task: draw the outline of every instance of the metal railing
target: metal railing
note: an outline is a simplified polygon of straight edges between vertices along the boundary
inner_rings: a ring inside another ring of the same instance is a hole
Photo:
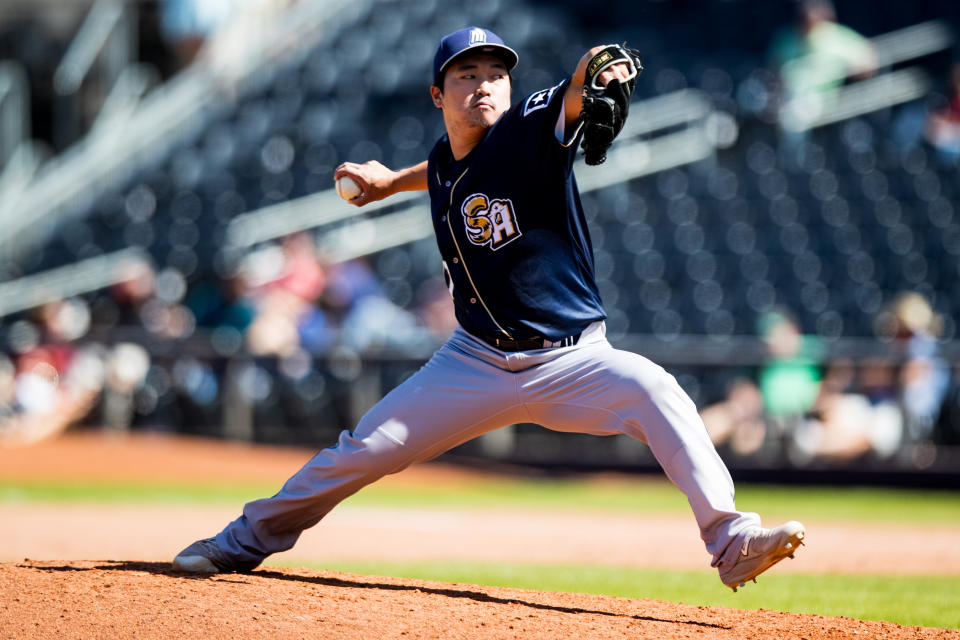
[[[136,171],[163,157],[174,143],[191,138],[202,130],[211,109],[229,105],[240,87],[265,66],[334,34],[373,0],[355,0],[346,8],[335,2],[298,2],[270,23],[260,24],[256,42],[246,42],[243,56],[236,58],[216,54],[231,50],[226,46],[216,48],[213,54],[205,56],[163,85],[148,93],[133,105],[129,98],[117,98],[115,103],[126,102],[118,119],[101,120],[78,142],[42,166],[17,200],[0,200],[0,251],[12,254],[29,250],[46,239],[56,224],[84,210],[94,195],[125,180]],[[87,48],[78,46],[77,61],[88,60]],[[69,88],[77,72],[70,71],[63,83]],[[90,41],[100,32],[91,28]],[[130,87],[136,87],[136,77],[130,80]]]
[[[21,143],[29,137],[30,125],[30,112],[28,83],[26,73],[20,64],[10,61],[0,61],[0,170],[5,166]]]
[[[787,102],[781,110],[780,120],[784,128],[794,131],[802,131],[831,124],[914,100],[923,96],[929,91],[931,83],[924,71],[911,68],[888,73],[871,78],[828,92],[800,96]]]
[[[95,118],[106,97],[126,67],[133,62],[137,45],[136,4],[113,0],[97,0],[91,8],[53,75],[54,103],[53,137],[56,147],[65,148],[81,137]]]
[[[880,35],[870,39],[876,52],[878,67],[888,67],[898,63],[919,58],[926,55],[947,49],[953,44],[955,37],[953,32],[948,23],[938,20],[931,20]]]
[[[141,264],[149,264],[149,257],[138,249],[126,249],[6,282],[0,283],[0,318],[21,311],[40,306],[44,304],[98,290],[126,280],[129,276],[127,268]]]
[[[104,100],[102,106],[93,123],[91,129],[96,131],[106,127],[118,129],[135,114],[140,102],[150,89],[157,85],[159,81],[159,74],[152,66],[144,64],[132,64],[124,68],[116,79],[111,90]]]

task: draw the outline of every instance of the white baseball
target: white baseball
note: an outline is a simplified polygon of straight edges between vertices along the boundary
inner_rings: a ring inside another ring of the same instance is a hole
[[[358,184],[354,180],[347,176],[343,176],[336,181],[336,187],[338,195],[343,199],[348,201],[362,195],[362,190]]]

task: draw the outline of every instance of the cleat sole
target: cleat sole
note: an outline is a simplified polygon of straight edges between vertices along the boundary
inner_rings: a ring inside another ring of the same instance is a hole
[[[798,547],[806,545],[803,541],[805,534],[801,524],[796,522],[787,523],[786,528],[792,525],[792,529],[781,542],[779,548],[769,554],[764,562],[758,564],[744,576],[742,572],[739,584],[731,584],[724,580],[725,584],[736,592],[738,587],[744,587],[747,581],[757,582],[757,576],[766,571],[785,558],[794,559]]]

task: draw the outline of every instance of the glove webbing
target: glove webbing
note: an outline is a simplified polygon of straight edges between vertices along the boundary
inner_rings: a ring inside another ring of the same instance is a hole
[[[638,52],[623,45],[614,44],[606,46],[591,59],[587,65],[585,80],[585,86],[597,90],[603,90],[602,86],[597,83],[600,74],[609,67],[618,63],[626,63],[630,69],[627,78],[621,82],[631,82],[631,91],[633,87],[632,82],[643,69]]]

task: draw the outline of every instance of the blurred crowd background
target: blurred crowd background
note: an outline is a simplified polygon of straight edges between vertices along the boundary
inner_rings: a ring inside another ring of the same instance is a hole
[[[441,35],[473,23],[489,27],[520,53],[513,98],[559,83],[593,44],[625,41],[645,55],[628,125],[602,168],[577,167],[612,343],[647,355],[673,372],[700,407],[712,438],[735,473],[775,478],[844,474],[954,485],[960,477],[960,48],[960,5],[950,0],[919,2],[834,0],[609,0],[602,11],[587,1],[301,0],[5,0],[0,7],[0,445],[26,444],[72,428],[142,429],[322,447],[419,366],[456,326],[423,194],[410,194],[356,210],[333,194],[332,170],[342,161],[378,160],[394,169],[420,162],[444,129],[427,93],[433,52]],[[517,425],[462,446],[451,457],[553,467],[644,469],[656,464],[645,447],[627,438],[594,438]]]

